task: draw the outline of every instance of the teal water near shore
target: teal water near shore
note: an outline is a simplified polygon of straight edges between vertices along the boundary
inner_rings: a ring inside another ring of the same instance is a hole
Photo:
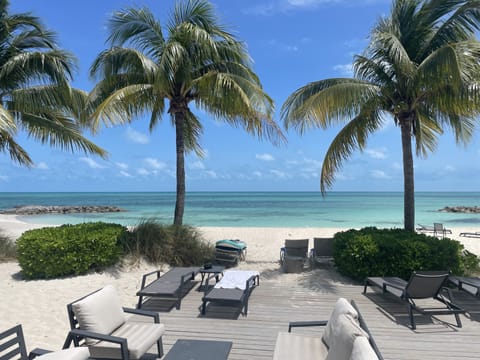
[[[330,192],[323,198],[319,192],[194,192],[187,194],[184,223],[195,226],[244,227],[333,227],[344,228],[369,226],[386,227],[403,227],[403,194],[399,192]],[[175,193],[165,192],[120,192],[84,193],[0,193],[0,208],[5,209],[27,205],[87,205],[98,206],[102,205],[117,206],[127,210],[119,213],[42,215],[20,216],[20,220],[31,223],[60,224],[93,221],[103,221],[119,223],[126,225],[137,225],[142,219],[153,218],[165,223],[172,223],[175,200]],[[480,214],[446,213],[437,211],[446,206],[480,206],[480,192],[423,192],[416,194],[416,223],[430,225],[434,222],[440,222],[452,227],[480,227]]]

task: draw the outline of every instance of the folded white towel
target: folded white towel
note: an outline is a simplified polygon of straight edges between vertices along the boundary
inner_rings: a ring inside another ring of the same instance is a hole
[[[236,288],[242,290],[246,290],[246,282],[250,277],[255,276],[260,276],[258,271],[234,270],[228,270],[224,272],[222,279],[215,285],[215,288],[235,289]]]

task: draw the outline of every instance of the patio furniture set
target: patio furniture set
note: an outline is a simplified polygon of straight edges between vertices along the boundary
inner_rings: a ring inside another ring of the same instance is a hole
[[[144,310],[151,300],[172,302],[176,309],[180,309],[183,296],[195,286],[195,279],[198,274],[202,276],[198,289],[203,292],[200,312],[204,317],[210,304],[236,306],[245,317],[248,313],[248,300],[254,288],[260,284],[258,271],[226,270],[223,266],[212,265],[201,267],[175,267],[163,274],[158,270],[143,275],[136,309],[123,308],[114,287],[108,285],[67,305],[67,311],[71,328],[61,350],[53,352],[36,348],[28,354],[20,324],[0,334],[0,360],[20,359],[29,360],[37,357],[47,360],[125,359],[141,359],[153,347],[157,347],[155,357],[162,358],[164,354],[162,338],[165,332],[165,325],[160,323],[159,312]],[[277,334],[273,360],[301,359],[337,359],[354,360],[383,358],[355,302],[340,298],[336,303],[329,319],[320,321],[289,322],[288,331]],[[367,277],[364,283],[363,294],[369,286],[394,295],[407,304],[410,327],[416,329],[415,313],[430,315],[454,315],[457,328],[462,326],[460,315],[466,311],[454,303],[448,283],[477,297],[480,292],[480,278],[451,276],[448,271],[418,271],[413,273],[408,281],[395,277]],[[226,360],[232,347],[232,341],[178,339],[165,356],[165,360]],[[286,241],[281,253],[283,268],[298,270],[300,261],[305,262],[308,250],[308,239]],[[310,253],[310,261],[323,260],[324,254],[331,254],[333,240],[318,239]],[[324,330],[322,336],[291,331],[296,328],[322,326]],[[432,299],[441,303],[442,308],[419,306],[418,300]],[[147,320],[135,321],[139,317]]]

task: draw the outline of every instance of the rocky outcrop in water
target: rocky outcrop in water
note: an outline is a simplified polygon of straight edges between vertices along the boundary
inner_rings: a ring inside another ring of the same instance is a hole
[[[459,213],[476,213],[480,214],[480,206],[460,206],[448,207],[448,206],[439,210],[440,212]]]
[[[27,215],[50,214],[59,214],[82,213],[102,213],[121,212],[126,210],[121,208],[113,206],[52,206],[30,205],[22,206],[16,207],[12,209],[8,209],[0,210],[0,214]]]

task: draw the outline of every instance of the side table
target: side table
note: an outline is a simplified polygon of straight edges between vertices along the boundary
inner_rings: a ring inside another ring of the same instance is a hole
[[[164,360],[227,360],[232,346],[232,342],[228,341],[193,340],[179,339],[176,342],[165,357]]]

